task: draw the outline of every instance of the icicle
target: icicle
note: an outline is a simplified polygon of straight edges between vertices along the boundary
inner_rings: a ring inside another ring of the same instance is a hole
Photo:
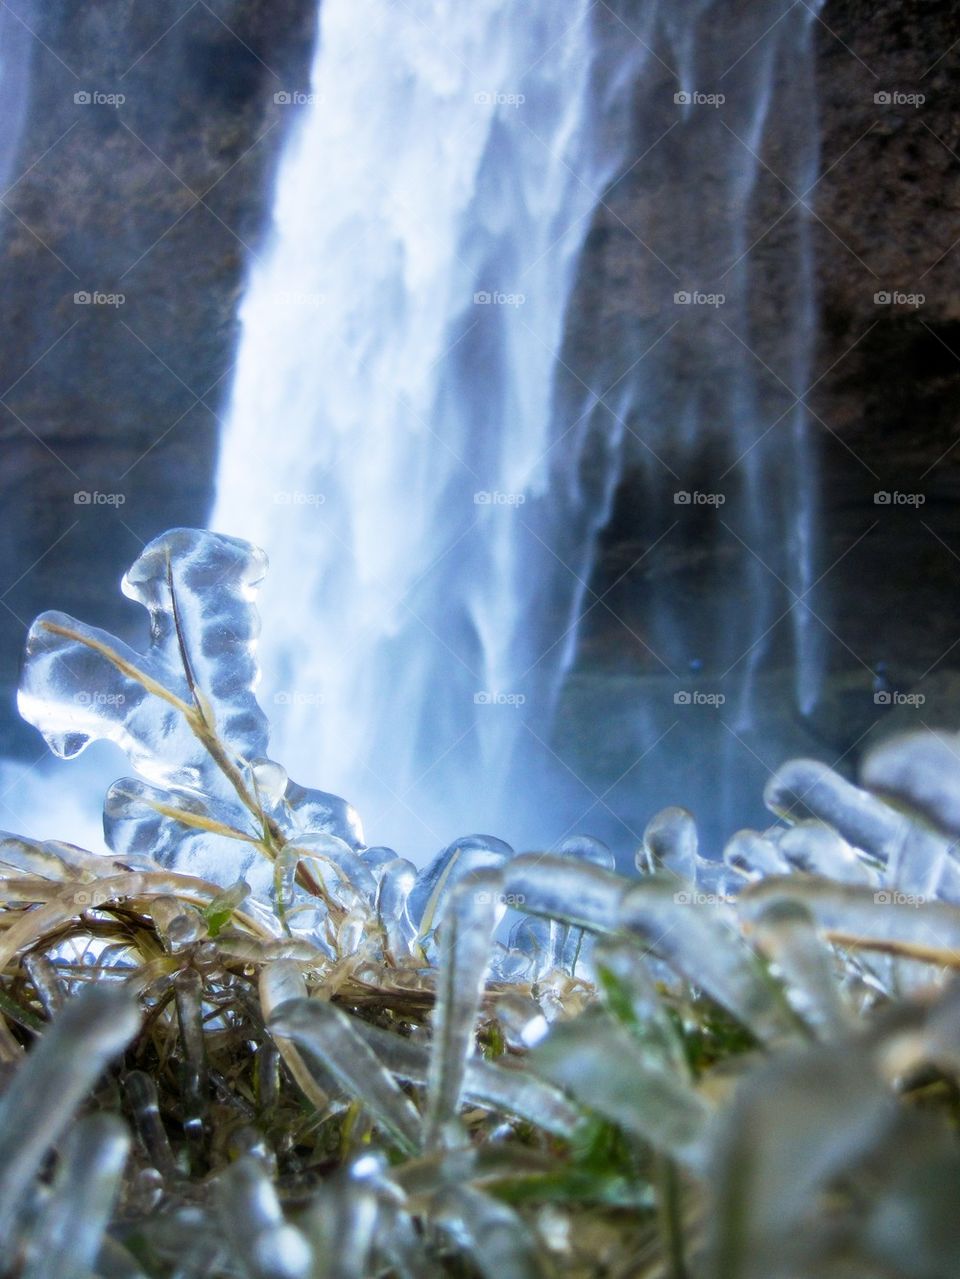
[[[305,1279],[313,1274],[314,1259],[308,1241],[299,1230],[286,1222],[272,1182],[255,1158],[244,1155],[217,1178],[217,1206],[225,1237],[236,1260],[250,1279]]]
[[[810,877],[791,876],[751,884],[743,890],[738,905],[741,916],[751,923],[768,903],[780,899],[795,900],[808,909],[817,925],[834,942],[854,948],[873,949],[896,953],[933,964],[960,967],[960,908],[942,902],[917,900],[895,889],[872,890],[853,885],[842,885]]]
[[[668,1015],[658,995],[656,986],[635,946],[605,941],[598,946],[595,957],[599,980],[607,1007],[628,1028],[635,1039],[658,1061],[682,1079],[689,1078],[690,1072],[684,1045],[675,1024]]]
[[[425,1117],[425,1138],[428,1145],[435,1145],[445,1124],[456,1116],[468,1058],[475,1052],[475,1025],[483,992],[493,932],[497,924],[503,877],[499,872],[479,871],[461,878],[445,900],[438,932],[439,960],[436,981],[436,1000],[432,1020],[433,1038],[427,1089],[427,1105]]]
[[[746,829],[736,832],[728,841],[723,850],[724,863],[738,874],[751,880],[767,875],[790,873],[790,866],[774,840],[753,830]]]
[[[68,1003],[24,1061],[0,1101],[0,1238],[8,1237],[12,1220],[48,1149],[70,1123],[76,1109],[109,1062],[127,1044],[139,1028],[139,1015],[134,997],[125,987],[106,985],[87,988]]]
[[[558,919],[551,919],[549,925],[549,947],[545,968],[558,970],[573,975],[589,943],[585,944],[584,931]],[[576,864],[589,864],[611,873],[615,867],[615,860],[609,848],[600,841],[587,836],[574,836],[566,839],[558,845],[557,854],[570,858]]]
[[[877,874],[865,864],[852,847],[835,830],[818,820],[804,820],[780,833],[777,842],[778,848],[790,865],[802,871],[827,877],[842,882],[865,884],[877,884]]]
[[[124,1088],[134,1120],[148,1157],[168,1187],[179,1175],[167,1133],[160,1115],[157,1089],[153,1077],[142,1071],[130,1071],[124,1078]]]
[[[180,1031],[180,1041],[182,1052],[180,1065],[183,1091],[184,1129],[197,1154],[201,1145],[208,1104],[208,1083],[202,1012],[202,983],[199,973],[193,969],[184,969],[174,978],[174,988]]]
[[[108,1224],[129,1150],[129,1138],[123,1122],[110,1115],[94,1114],[79,1121],[67,1138],[49,1201],[32,1232],[23,1279],[87,1279],[95,1265],[105,1230]]]
[[[792,1005],[821,1038],[831,1038],[848,1032],[851,1027],[850,1013],[843,1004],[833,958],[817,933],[811,913],[797,901],[774,900],[757,914],[755,921],[755,938],[759,947],[776,966],[786,985]]]
[[[785,763],[768,782],[764,792],[764,801],[773,813],[791,822],[812,818],[818,819],[835,829],[854,846],[885,862],[902,837],[903,817],[875,797],[853,785],[827,766],[817,761],[800,759]]]
[[[456,840],[439,853],[419,875],[407,901],[410,917],[417,927],[420,938],[426,938],[432,931],[440,915],[444,896],[451,891],[459,879],[475,870],[496,869],[503,866],[513,854],[512,848],[504,842],[491,836],[469,835]]]
[[[609,932],[616,928],[620,897],[631,882],[623,877],[593,865],[555,854],[526,854],[514,859],[506,868],[504,885],[507,899],[523,911],[556,919],[598,932]]]
[[[357,1098],[403,1149],[411,1154],[419,1148],[420,1118],[416,1110],[354,1026],[353,1019],[330,1003],[318,999],[297,1000],[283,1004],[271,1019],[271,1028],[282,1037],[293,1039],[299,1047],[318,1057],[350,1095]]]
[[[952,836],[960,835],[960,736],[951,733],[926,731],[909,734],[883,743],[869,752],[863,764],[862,777],[867,785],[922,814],[939,828]]]
[[[574,1020],[556,1025],[547,1039],[532,1053],[531,1066],[552,1082],[570,1091],[579,1101],[694,1170],[702,1170],[706,1162],[711,1111],[702,1097],[662,1064],[652,1065],[630,1033],[606,1014],[595,1009]]]
[[[396,857],[380,866],[376,905],[378,919],[384,930],[387,954],[393,963],[399,963],[416,952],[417,930],[408,913],[408,901],[417,879],[417,872],[412,863],[402,858]]]
[[[621,927],[643,939],[657,955],[731,1012],[761,1040],[772,1041],[797,1035],[799,1026],[784,997],[740,937],[731,908],[697,900],[696,889],[679,887],[677,879],[650,875],[625,894],[620,914]]]
[[[536,1242],[519,1216],[508,1206],[468,1186],[447,1188],[435,1201],[433,1217],[472,1258],[485,1279],[538,1279],[546,1273],[539,1259]]]
[[[37,951],[24,955],[23,966],[48,1017],[52,1019],[62,1008],[64,1003],[64,994],[62,984],[56,968],[49,958]]]
[[[581,1113],[558,1091],[526,1071],[473,1056],[466,1063],[462,1098],[467,1104],[508,1114],[565,1138],[570,1137],[582,1119]],[[429,1068],[429,1053],[427,1048],[406,1037],[395,1034],[357,1019],[356,1028],[386,1068],[398,1078],[417,1085],[426,1084]]]
[[[290,960],[279,960],[266,965],[261,971],[259,989],[264,1018],[268,1025],[276,1010],[289,1001],[304,999],[307,994],[306,980],[298,963]],[[273,1031],[272,1035],[287,1066],[301,1090],[319,1112],[325,1110],[331,1097],[339,1091],[338,1085],[323,1067],[310,1069],[293,1041]]]

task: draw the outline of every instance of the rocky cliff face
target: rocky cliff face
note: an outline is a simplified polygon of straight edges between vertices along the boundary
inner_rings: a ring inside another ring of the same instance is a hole
[[[776,80],[746,239],[751,291],[739,357],[758,369],[760,410],[773,425],[793,392],[805,392],[819,481],[816,613],[828,670],[825,694],[814,715],[798,715],[785,669],[791,657],[788,617],[771,633],[762,694],[764,746],[740,751],[754,794],[779,756],[803,750],[852,768],[865,744],[894,724],[960,724],[955,668],[960,660],[960,609],[956,588],[960,564],[960,131],[956,3],[880,3],[828,0],[814,23],[814,74],[808,92],[815,97],[821,154],[808,214],[818,323],[811,374],[799,387],[789,365],[796,312],[784,304],[783,259],[798,187],[782,145],[804,105],[787,94],[782,72]],[[677,313],[671,293],[691,279],[709,289],[710,267],[723,260],[724,210],[716,206],[716,171],[731,155],[722,126],[702,149],[695,193],[671,133],[614,190],[594,229],[583,287],[586,320],[575,333],[569,357],[581,374],[628,340],[638,355],[654,342],[677,343],[674,381],[646,417],[630,416],[627,462],[593,586],[606,604],[591,611],[582,640],[579,675],[568,692],[571,716],[583,722],[583,705],[609,700],[612,720],[593,714],[621,744],[619,758],[626,769],[644,746],[628,726],[645,723],[666,679],[644,644],[651,597],[666,592],[704,620],[702,646],[710,652],[713,595],[736,587],[728,566],[738,549],[709,507],[687,519],[647,557],[643,556],[670,523],[671,488],[714,490],[729,458],[709,438],[691,453],[676,408],[659,434],[657,403],[680,404],[684,386],[698,386],[704,395],[731,371],[724,363],[738,347],[720,329],[732,306],[664,338]],[[653,66],[662,83],[644,91],[663,105],[651,142],[670,128],[670,69]],[[647,443],[683,478],[654,493]],[[677,769],[702,769],[705,739],[678,752]],[[697,219],[699,256],[691,252],[680,224]],[[691,776],[663,801],[697,795],[697,779]],[[771,429],[783,436],[783,466],[791,466],[787,419]],[[580,753],[585,765],[605,744],[590,740]],[[773,547],[756,546],[757,555],[776,565]],[[665,275],[663,261],[676,268],[683,284]],[[732,22],[743,7],[733,3],[726,14]],[[715,746],[731,744],[720,731]]]
[[[134,609],[117,602],[115,581],[145,541],[170,525],[202,523],[208,508],[219,431],[237,338],[237,305],[245,276],[268,234],[271,175],[298,108],[282,98],[307,92],[316,0],[175,0],[163,5],[107,0],[82,6],[10,0],[10,7],[30,30],[30,101],[13,176],[0,208],[0,276],[5,284],[0,359],[0,502],[6,529],[0,563],[0,685],[12,690],[24,626],[40,608],[59,607],[123,631],[138,623]],[[789,644],[772,650],[769,700],[789,748],[854,756],[880,715],[872,695],[877,662],[886,662],[885,687],[911,688],[936,673],[942,680],[925,716],[960,721],[943,676],[960,653],[954,586],[959,557],[960,391],[960,146],[955,3],[828,0],[814,24],[814,78],[806,89],[818,111],[822,158],[808,218],[820,320],[808,398],[821,478],[819,558],[833,678],[820,715],[798,722],[783,673]],[[696,199],[681,198],[682,154],[668,164],[660,147],[617,183],[593,227],[569,346],[571,367],[612,382],[620,370],[610,352],[645,349],[672,321],[674,282],[660,276],[649,246],[674,249],[690,282],[708,284],[712,226],[723,223],[710,173],[723,154],[687,157],[704,171]],[[632,449],[593,583],[633,634],[642,637],[650,591],[669,589],[707,617],[731,550],[706,510],[677,538],[637,564],[660,530],[650,515],[650,471],[640,450]],[[761,358],[773,373],[762,404],[775,418],[788,374],[787,312],[777,285],[797,193],[776,144],[763,155],[749,235],[752,297],[743,360]],[[610,611],[595,608],[585,628],[574,703],[597,672],[630,680],[641,702],[656,672]],[[665,415],[660,443],[690,487],[709,488],[718,466],[711,444],[692,456]],[[696,363],[717,379],[732,375],[724,349],[704,326],[675,352],[676,388]],[[653,61],[637,112],[657,96],[669,128],[675,80]],[[773,98],[784,139],[800,100],[785,95],[786,63]],[[877,504],[876,492],[921,494],[924,502]],[[9,714],[3,742],[28,741]],[[646,114],[637,129],[653,137],[662,131]]]
[[[0,503],[6,532],[0,551],[0,683],[10,710],[3,718],[4,740],[28,741],[29,730],[18,729],[11,702],[25,623],[41,608],[60,607],[124,632],[140,623],[139,610],[119,599],[116,582],[145,542],[169,526],[202,524],[208,509],[219,429],[237,338],[237,304],[247,271],[266,235],[274,165],[298,109],[283,97],[307,92],[315,34],[316,0],[172,0],[164,4],[109,0],[80,6],[54,1],[12,3],[13,24],[31,64],[25,123],[0,211],[0,278],[4,282],[0,358]]]

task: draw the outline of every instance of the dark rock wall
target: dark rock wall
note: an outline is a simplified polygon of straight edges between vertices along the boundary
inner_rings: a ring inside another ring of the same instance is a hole
[[[960,704],[949,672],[960,667],[960,42],[960,4],[828,0],[814,24],[816,101],[821,153],[808,228],[814,255],[818,330],[810,377],[811,441],[819,472],[817,613],[829,677],[821,709],[802,724],[779,666],[791,660],[787,620],[769,644],[770,697],[779,698],[782,749],[808,749],[849,768],[887,720],[903,728],[904,711],[894,712],[895,694],[927,691],[911,720],[960,727]],[[673,134],[615,188],[590,240],[585,290],[593,314],[579,335],[585,366],[632,334],[636,354],[661,336],[671,318],[670,282],[637,233],[668,262],[708,268],[723,214],[711,205],[710,171],[721,161],[722,131],[716,130],[716,145],[705,146],[694,192],[682,164],[662,157],[675,142]],[[632,444],[593,586],[627,625],[612,621],[607,607],[593,609],[583,632],[580,679],[602,669],[620,680],[629,671],[648,684],[660,671],[644,644],[651,600],[664,591],[706,619],[704,645],[709,647],[711,596],[734,581],[727,567],[737,550],[707,508],[640,560],[666,527],[670,513],[651,491],[651,459]],[[745,341],[771,372],[759,372],[761,407],[773,423],[782,400],[777,376],[792,384],[787,364],[792,318],[779,276],[793,195],[780,143],[802,106],[778,81],[749,237],[752,287]],[[629,424],[682,474],[685,488],[715,489],[725,461],[714,440],[693,451],[638,415]],[[724,377],[725,352],[736,349],[706,315],[689,350],[683,328],[663,342],[675,343],[676,383]],[[691,211],[699,221],[699,263],[676,227]],[[659,67],[663,119],[653,138],[669,126],[670,72]],[[737,21],[743,5],[710,10],[710,22]]]
[[[277,156],[298,108],[275,102],[275,93],[307,91],[315,36],[316,0],[98,0],[80,5],[52,0],[34,4],[10,2],[15,22],[32,58],[26,124],[0,212],[0,328],[0,513],[0,685],[4,689],[3,743],[34,743],[12,714],[12,695],[25,625],[42,608],[56,607],[128,632],[139,610],[121,600],[116,583],[145,541],[171,526],[202,524],[208,510],[219,428],[237,339],[237,305],[248,266],[264,242]],[[123,303],[75,301],[75,294],[123,295]]]

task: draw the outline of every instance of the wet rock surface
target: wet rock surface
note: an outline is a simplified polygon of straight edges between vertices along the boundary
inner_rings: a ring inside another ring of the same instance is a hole
[[[759,416],[784,437],[784,466],[789,467],[785,392],[807,393],[810,444],[818,470],[816,575],[823,578],[810,597],[823,647],[826,680],[820,704],[803,723],[785,673],[792,660],[791,594],[782,590],[782,619],[765,641],[762,719],[767,721],[766,749],[752,735],[739,754],[745,771],[757,771],[755,752],[782,756],[801,747],[851,770],[868,742],[890,722],[952,715],[951,687],[960,655],[960,611],[956,591],[960,562],[960,399],[960,262],[956,215],[960,194],[956,4],[865,4],[832,0],[814,21],[815,83],[821,154],[814,185],[799,188],[784,167],[790,121],[774,119],[761,155],[747,241],[751,293],[740,355],[759,372]],[[707,689],[720,672],[714,662],[716,600],[738,587],[736,538],[723,526],[731,507],[676,510],[672,489],[730,490],[729,458],[718,439],[691,451],[674,424],[668,433],[657,419],[657,398],[646,418],[629,415],[625,470],[602,546],[586,623],[578,660],[583,679],[600,681],[614,700],[618,680],[676,688],[663,666]],[[722,262],[724,211],[714,203],[710,151],[694,186],[667,156],[671,133],[614,190],[594,229],[583,295],[594,316],[577,334],[585,368],[606,352],[632,347],[633,358],[655,342],[680,342],[675,383],[663,396],[680,404],[685,382],[703,390],[729,374],[723,321],[732,322],[731,300],[690,325],[689,308],[678,318],[669,278],[649,245],[688,282],[692,265],[706,290]],[[817,316],[816,344],[808,384],[798,386],[788,364],[796,316],[783,304],[782,258],[795,198],[807,190]],[[668,596],[701,624],[695,647],[667,651],[651,643],[649,601]],[[699,201],[699,255],[672,254],[671,224],[686,217],[692,201]],[[655,140],[670,127],[670,70],[661,66],[660,119],[645,131]],[[752,546],[759,559],[784,576],[796,547]],[[619,756],[626,769],[653,738],[649,735]],[[782,76],[773,94],[774,111],[783,112]],[[896,694],[926,697],[926,702],[896,703]],[[662,732],[675,718],[666,712],[656,722]],[[627,367],[609,366],[609,384]]]

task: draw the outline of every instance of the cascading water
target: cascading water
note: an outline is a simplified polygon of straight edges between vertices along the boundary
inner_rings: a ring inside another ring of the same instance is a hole
[[[0,6],[0,116],[5,124],[0,138],[0,195],[5,194],[9,182],[16,177],[13,168],[18,152],[29,100],[31,37],[28,25],[32,18],[32,5],[20,5],[20,13],[16,14],[6,5]]]
[[[818,658],[807,611],[789,604],[812,586],[813,470],[803,406],[788,408],[778,428],[761,378],[765,340],[752,242],[764,213],[757,193],[771,146],[786,184],[800,194],[812,183],[817,157],[809,8],[774,0],[722,14],[712,3],[624,4],[618,13],[585,0],[485,0],[407,5],[368,0],[324,0],[311,93],[279,174],[272,245],[252,271],[212,527],[264,545],[272,564],[262,603],[271,625],[261,656],[277,752],[298,776],[347,795],[363,814],[369,838],[423,853],[470,827],[521,840],[558,834],[548,787],[550,718],[575,647],[599,529],[605,524],[633,435],[643,438],[650,493],[671,502],[682,467],[661,469],[654,457],[726,456],[726,521],[741,542],[733,574],[696,615],[652,584],[647,597],[650,647],[672,672],[701,651],[732,692],[738,732],[749,731],[757,672],[781,611],[792,613],[798,696],[805,709],[816,696]],[[615,393],[589,391],[569,369],[564,343],[582,249],[606,187],[648,149],[686,199],[655,217],[669,228],[651,334],[624,333]],[[801,202],[779,218],[780,322],[794,327],[781,380],[799,394],[808,381],[813,319],[806,213]],[[674,309],[672,293],[719,280],[730,301],[722,324],[704,308]],[[654,743],[667,717],[651,707],[640,736]],[[724,112],[681,99],[724,90]]]
[[[591,530],[605,515],[578,483],[582,437],[554,412],[554,378],[577,261],[593,212],[619,157],[604,137],[604,122],[623,110],[637,47],[627,32],[616,59],[599,66],[590,0],[559,6],[551,0],[440,0],[426,10],[363,0],[324,0],[311,108],[280,173],[274,248],[252,275],[213,525],[266,546],[273,564],[264,604],[282,638],[264,653],[270,710],[290,765],[351,796],[373,836],[406,837],[424,849],[467,826],[517,830],[505,813],[504,787],[517,787],[518,746],[526,727],[543,726],[573,634],[562,635],[579,576],[589,572]]]
[[[665,15],[659,43],[667,63],[639,92],[640,152],[650,149],[647,184],[656,194],[642,235],[663,266],[651,289],[662,293],[651,321],[633,339],[639,352],[658,343],[631,380],[630,417],[647,448],[632,451],[644,478],[646,510],[636,514],[634,536],[643,546],[662,536],[661,560],[690,558],[694,571],[648,575],[643,606],[645,642],[686,691],[703,678],[712,696],[726,699],[715,713],[677,712],[654,697],[639,711],[635,753],[677,724],[680,728],[647,769],[646,791],[693,805],[717,839],[748,821],[764,820],[745,798],[796,744],[778,738],[770,720],[788,721],[811,711],[819,698],[826,626],[816,586],[816,457],[804,395],[810,385],[816,318],[808,194],[816,184],[819,150],[813,41],[815,9],[783,0],[731,8],[707,2],[673,5]],[[792,678],[774,693],[759,678],[772,668],[792,668]],[[794,704],[771,713],[761,702],[791,697]],[[675,86],[674,117],[665,102]]]

